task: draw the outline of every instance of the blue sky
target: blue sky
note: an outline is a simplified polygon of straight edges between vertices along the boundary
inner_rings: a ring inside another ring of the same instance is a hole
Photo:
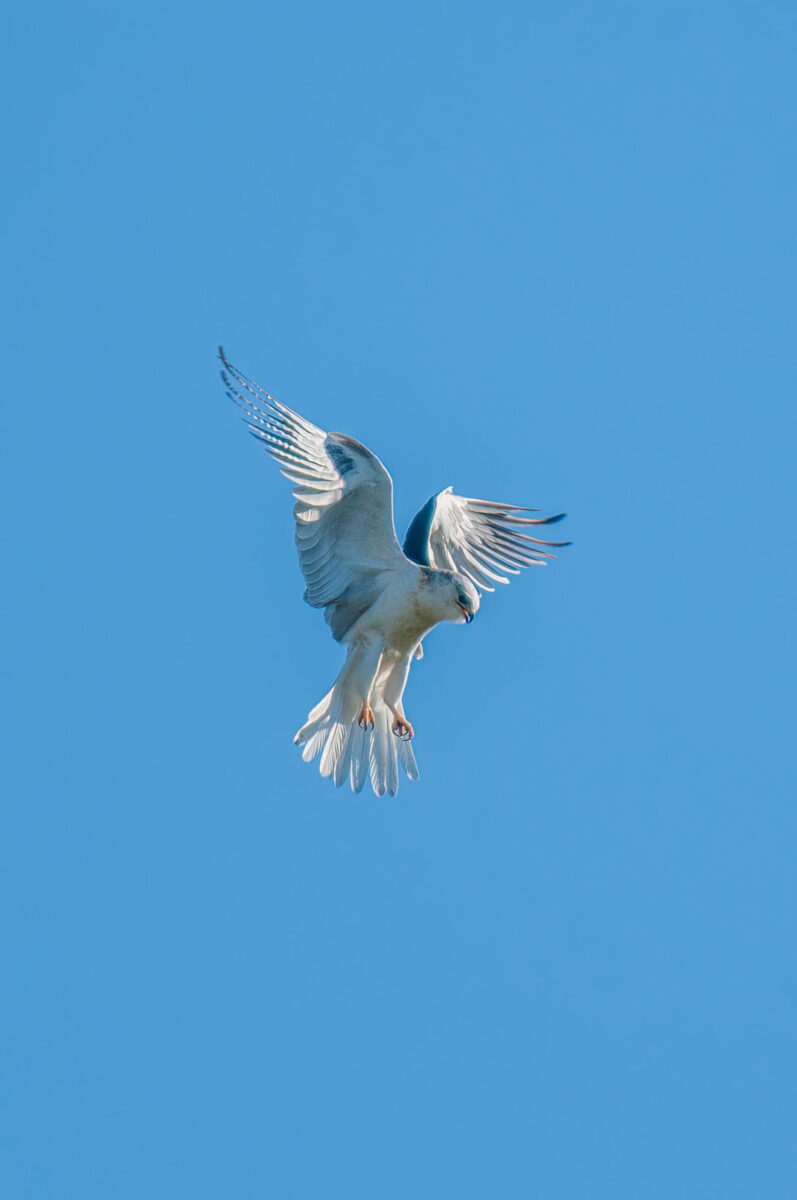
[[[2,446],[5,590],[3,897],[3,1195],[16,1198],[359,1200],[491,1196],[561,1200],[791,1200],[797,1191],[795,1138],[794,477],[795,471],[796,15],[792,4],[364,4],[18,5],[5,22],[5,393]],[[302,604],[287,485],[224,400],[214,355],[220,340],[237,365],[319,425],[352,433],[380,455],[395,477],[398,528],[439,487],[570,513],[561,530],[575,542],[556,562],[486,599],[473,625],[434,632],[406,692],[422,779],[391,800],[336,792],[300,761],[291,736],[337,672],[342,657],[318,614]]]

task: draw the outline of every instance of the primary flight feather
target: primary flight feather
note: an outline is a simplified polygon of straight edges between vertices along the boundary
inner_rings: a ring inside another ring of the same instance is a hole
[[[415,731],[403,711],[403,695],[413,657],[420,658],[422,638],[440,621],[471,622],[480,605],[479,589],[489,591],[525,566],[540,565],[553,556],[549,549],[570,543],[541,541],[522,529],[557,522],[564,514],[546,518],[522,516],[533,509],[457,496],[450,487],[432,496],[411,521],[402,550],[395,534],[391,477],[379,459],[358,441],[342,433],[326,433],[273,398],[229,363],[220,347],[223,380],[229,396],[243,409],[250,432],[263,443],[293,486],[296,545],[306,586],[305,601],[322,609],[335,639],[348,645],[347,659],[331,690],[311,712],[294,739],[308,762],[320,754],[320,772],[340,786],[348,780],[357,793],[369,777],[376,795],[398,792],[398,763],[411,780],[419,777],[411,742]]]

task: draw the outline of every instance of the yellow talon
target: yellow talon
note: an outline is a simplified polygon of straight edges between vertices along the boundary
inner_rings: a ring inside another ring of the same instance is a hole
[[[411,740],[414,736],[414,729],[412,725],[406,717],[399,717],[397,716],[392,725],[392,730],[394,734],[402,740]]]

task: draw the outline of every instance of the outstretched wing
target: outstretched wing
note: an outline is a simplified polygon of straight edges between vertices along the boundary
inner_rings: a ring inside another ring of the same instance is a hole
[[[521,567],[546,564],[544,560],[557,557],[541,547],[561,547],[571,543],[542,541],[514,527],[556,523],[566,515],[562,514],[547,518],[530,518],[519,514],[535,511],[504,503],[461,497],[450,487],[432,497],[415,516],[408,529],[404,544],[404,554],[417,563],[435,568],[453,570],[467,576],[477,588],[494,592],[494,582],[509,583],[504,573],[518,574]]]
[[[296,540],[300,563],[307,586],[305,598],[310,605],[324,608],[335,639],[341,640],[353,623],[370,607],[384,585],[386,573],[406,562],[396,537],[393,519],[392,479],[379,459],[360,443],[344,434],[326,433],[274,399],[258,385],[235,369],[219,350],[224,369],[222,375],[229,397],[243,409],[249,429],[278,463],[283,474],[294,484]]]

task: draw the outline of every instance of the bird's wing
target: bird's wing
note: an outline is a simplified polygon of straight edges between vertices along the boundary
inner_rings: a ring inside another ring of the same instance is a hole
[[[520,514],[536,511],[498,502],[493,502],[459,496],[449,487],[432,497],[415,516],[408,529],[404,545],[404,554],[417,563],[435,568],[453,570],[467,576],[477,588],[493,592],[495,582],[510,583],[504,572],[518,574],[520,568],[532,565],[544,565],[546,559],[557,557],[544,548],[565,546],[570,543],[541,541],[515,527],[550,524],[562,519],[565,514],[546,518],[528,517]]]
[[[385,573],[407,564],[396,537],[393,519],[392,479],[380,460],[360,443],[344,434],[324,432],[273,398],[258,385],[235,369],[220,351],[227,394],[243,409],[249,429],[278,463],[283,474],[294,484],[296,539],[300,563],[307,586],[305,598],[310,605],[324,608],[334,636],[340,641],[353,623],[368,609],[385,584]]]

